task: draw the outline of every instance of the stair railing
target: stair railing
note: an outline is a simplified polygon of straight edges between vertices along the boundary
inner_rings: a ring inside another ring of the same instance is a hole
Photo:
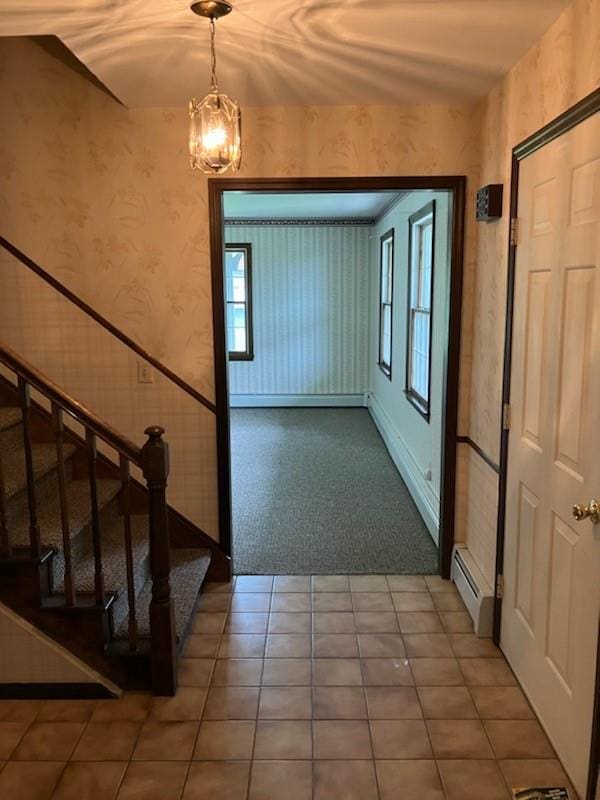
[[[152,595],[150,609],[150,638],[153,690],[158,694],[173,694],[176,688],[176,638],[173,603],[170,585],[169,528],[166,489],[169,470],[168,444],[163,439],[164,430],[157,426],[146,428],[147,440],[142,449],[118,432],[5,345],[0,342],[0,361],[15,377],[22,417],[29,530],[29,546],[24,548],[15,547],[11,541],[6,502],[6,482],[0,452],[0,557],[39,563],[48,555],[43,550],[38,519],[38,507],[36,495],[36,467],[32,442],[32,423],[31,388],[36,390],[49,402],[57,461],[58,488],[64,560],[64,607],[104,609],[107,602],[102,556],[102,535],[97,482],[97,439],[101,440],[118,453],[121,479],[120,502],[123,520],[129,618],[128,640],[129,650],[135,653],[139,644],[137,625],[131,530],[130,464],[142,469],[148,491],[150,570],[152,584]],[[94,589],[92,597],[79,595],[76,591],[71,545],[64,453],[64,413],[70,414],[84,428],[90,493],[91,525],[94,565]]]

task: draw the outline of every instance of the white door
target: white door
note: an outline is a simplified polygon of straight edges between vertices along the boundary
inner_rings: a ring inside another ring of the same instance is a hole
[[[511,410],[505,540],[505,592],[502,614],[501,646],[534,707],[579,794],[585,795],[590,747],[595,676],[596,647],[600,610],[600,526],[589,519],[575,521],[572,506],[600,498],[600,114],[595,115],[520,162],[511,389]]]

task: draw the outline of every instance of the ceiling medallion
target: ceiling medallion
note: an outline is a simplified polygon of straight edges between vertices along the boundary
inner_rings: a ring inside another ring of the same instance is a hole
[[[193,98],[189,105],[190,124],[189,147],[191,168],[210,174],[221,174],[230,168],[233,172],[239,169],[241,161],[241,116],[238,103],[219,91],[216,73],[215,20],[230,13],[232,9],[232,5],[224,0],[200,0],[191,4],[191,10],[198,15],[209,19],[210,29],[211,69],[211,82],[208,94],[200,102]]]

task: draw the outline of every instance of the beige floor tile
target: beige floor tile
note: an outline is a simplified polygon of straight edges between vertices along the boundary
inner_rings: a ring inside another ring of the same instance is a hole
[[[37,761],[65,761],[69,759],[85,728],[86,723],[54,722],[34,722],[29,728],[12,754],[12,760]]]
[[[179,762],[131,762],[128,767],[118,795],[118,800],[180,800],[188,769],[188,764]]]
[[[201,719],[208,691],[204,688],[192,687],[179,687],[174,697],[154,697],[149,717],[156,720],[171,721],[189,721]]]
[[[295,612],[271,612],[269,619],[269,623],[268,627],[269,633],[281,634],[286,633],[307,634],[311,632],[311,616],[309,613]]]
[[[471,657],[494,658],[503,658],[502,653],[496,646],[490,638],[479,637],[472,633],[450,633],[448,637],[455,656],[466,658]]]
[[[385,575],[350,575],[350,588],[351,592],[366,592],[385,593],[389,591],[389,589]]]
[[[532,786],[545,787],[565,787],[569,791],[569,795],[573,800],[577,796],[563,768],[557,759],[512,759],[499,761],[501,770],[510,789]]]
[[[268,761],[270,762],[254,762],[252,767],[248,800],[272,800],[280,796],[284,787],[285,800],[312,800],[312,762]]]
[[[178,685],[182,687],[190,687],[203,688],[209,685],[215,663],[214,659],[181,658],[179,662],[178,669]]]
[[[214,658],[218,650],[221,638],[219,634],[191,634],[188,638],[183,651],[184,657],[189,658]]]
[[[452,581],[442,578],[438,575],[424,576],[424,577],[428,590],[432,593],[442,592],[455,593],[457,591],[456,587]]]
[[[356,612],[354,616],[356,632],[365,633],[394,633],[399,632],[398,622],[395,613],[391,612]]]
[[[28,728],[28,723],[20,722],[0,722],[0,760],[8,760],[24,735]]]
[[[374,754],[376,759],[429,759],[433,757],[425,722],[421,720],[371,720],[370,724],[371,730]]]
[[[44,702],[36,718],[36,722],[89,722],[98,702],[94,700],[49,700]]]
[[[434,753],[437,759],[462,759],[471,758],[480,759],[493,758],[493,753],[481,722],[476,719],[459,720],[447,719],[429,719],[427,724]]]
[[[52,800],[114,800],[117,795],[122,779],[127,767],[127,762],[84,762],[80,763],[71,763],[67,765],[52,796]]]
[[[394,612],[394,606],[392,602],[392,598],[390,592],[365,592],[352,593],[353,608],[355,612]]]
[[[312,747],[311,724],[310,720],[259,720],[257,724],[253,759],[265,760],[312,759]]]
[[[478,715],[467,686],[444,686],[440,687],[420,686],[418,692],[424,714],[427,719],[476,719]]]
[[[221,762],[196,762],[191,765],[183,793],[183,800],[225,800],[246,800],[249,781],[250,766],[249,762]]]
[[[355,658],[359,655],[357,639],[355,634],[335,634],[323,633],[314,635],[314,658]]]
[[[501,686],[516,685],[516,680],[511,670],[503,659],[491,658],[492,659],[482,658],[460,658],[459,663],[467,684],[473,686]]]
[[[481,718],[486,719],[506,719],[510,720],[533,719],[534,715],[524,694],[518,686],[498,687],[487,686],[483,687],[472,686],[470,691]]]
[[[401,657],[405,655],[405,649],[403,640],[400,634],[388,633],[374,633],[372,634],[359,634],[358,639],[361,658],[388,658]]]
[[[352,595],[347,592],[322,592],[313,594],[312,602],[313,612],[353,612],[352,599]]]
[[[310,686],[312,683],[312,677],[311,660],[299,658],[281,659],[273,658],[275,659],[265,659],[262,677],[262,684],[265,686]]]
[[[371,744],[370,733],[367,721],[361,720],[314,720],[313,725],[314,759],[369,759],[373,757]]]
[[[469,613],[465,611],[440,611],[439,616],[445,631],[448,633],[472,633],[474,629],[473,621]]]
[[[220,613],[228,611],[231,597],[228,593],[202,593],[198,606],[198,611],[202,612],[211,613],[215,612]]]
[[[363,682],[365,686],[409,686],[414,684],[413,677],[408,662],[405,658],[375,658],[361,659],[363,675]]]
[[[252,576],[245,575],[243,576],[237,576],[234,587],[234,593],[247,592],[255,593],[268,592],[272,592],[274,580],[272,576],[262,576],[264,575]]]
[[[166,722],[149,720],[145,723],[140,734],[131,760],[146,761],[171,760],[186,761],[191,758],[195,740],[198,731],[199,723],[195,722]]]
[[[355,627],[354,614],[351,612],[318,612],[313,614],[314,624],[314,631],[317,633],[355,633]]]
[[[255,719],[257,714],[259,691],[259,687],[213,687],[209,689],[204,712],[204,720]]]
[[[310,687],[262,687],[258,712],[259,719],[310,719],[312,715],[312,695]]]
[[[464,685],[465,681],[462,674],[456,659],[452,658],[410,658],[410,664],[416,685],[441,686]]]
[[[148,693],[127,693],[118,699],[110,700],[102,700],[97,702],[91,717],[91,722],[143,722],[148,715],[152,701],[152,695]]]
[[[367,687],[365,691],[369,719],[421,719],[423,715],[416,690],[412,687]]]
[[[10,700],[0,700],[0,721],[30,723],[34,720],[44,704],[44,701]]]
[[[440,633],[444,630],[439,616],[437,612],[425,611],[420,612],[398,612],[397,617],[399,624],[401,633]]]
[[[427,592],[393,592],[392,597],[394,606],[397,612],[412,612],[435,611],[431,595]]]
[[[271,612],[288,613],[300,612],[309,613],[311,610],[311,593],[278,593],[273,595],[271,605]]]
[[[466,608],[458,592],[440,592],[431,594],[435,608],[439,611],[451,611],[456,612],[460,611],[465,612]]]
[[[361,665],[359,659],[346,659],[326,658],[324,659],[315,659],[313,663],[313,681],[315,685],[328,686],[362,686],[362,680]]]
[[[265,654],[267,658],[310,658],[312,651],[312,643],[311,636],[307,634],[269,634],[267,638]]]
[[[536,720],[486,720],[484,724],[493,747],[496,757],[500,759],[523,758],[553,758],[555,754],[543,730]]]
[[[358,687],[322,687],[318,686],[313,689],[313,719],[366,719],[367,715],[363,689]]]
[[[397,800],[401,798],[410,798],[416,800],[444,800],[444,795],[435,761],[431,760],[382,760],[376,762],[376,769],[380,793],[380,800]]]
[[[447,800],[497,800],[509,800],[510,796],[497,763],[492,760],[442,760],[437,762],[439,771],[446,794]]]
[[[271,594],[267,593],[240,593],[233,595],[231,605],[231,612],[269,612],[271,603]]]
[[[218,658],[262,658],[264,654],[266,636],[262,634],[243,634],[227,633],[223,635],[218,651]]]
[[[364,760],[350,761],[337,761],[316,761],[314,768],[314,800],[332,800],[339,798],[345,800],[378,800],[378,792],[373,761]]]
[[[126,761],[131,758],[142,724],[135,722],[91,722],[87,726],[72,755],[72,761]]]
[[[205,720],[201,723],[193,755],[194,760],[212,761],[217,760],[246,760],[251,758],[252,754],[256,724],[254,720],[229,720],[209,721]]]
[[[403,634],[403,638],[406,648],[406,652],[409,657],[452,657],[454,654],[449,641],[447,635],[443,633],[418,633],[416,634]]]
[[[64,762],[12,762],[7,763],[0,774],[0,797],[9,800],[50,800],[52,794],[65,767]]]
[[[350,582],[348,576],[330,576],[321,575],[317,576],[312,576],[312,592],[350,592]]]
[[[388,587],[391,592],[427,592],[427,586],[423,577],[421,576],[397,575],[389,575],[386,576]]]
[[[280,592],[299,592],[303,593],[311,591],[311,581],[310,576],[276,576],[274,582],[273,591],[277,593]]]
[[[206,613],[200,612],[195,615],[192,624],[192,633],[197,634],[221,634],[224,628],[226,617],[226,612],[218,613]]]
[[[229,686],[236,686],[240,687],[251,686],[260,686],[261,680],[263,661],[262,659],[218,659],[216,663],[211,685],[216,687]]]
[[[225,628],[225,633],[256,634],[266,633],[269,618],[269,614],[264,612],[232,612],[228,617]]]

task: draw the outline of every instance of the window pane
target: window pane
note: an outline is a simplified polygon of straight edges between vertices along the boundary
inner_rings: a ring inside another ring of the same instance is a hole
[[[226,250],[225,256],[226,276],[226,300],[231,301],[244,302],[246,299],[246,281],[245,254],[245,250]]]
[[[228,347],[230,352],[246,352],[247,341],[246,330],[246,305],[237,303],[227,303],[227,323]]]
[[[413,310],[411,318],[411,350],[410,373],[410,387],[425,400],[429,401],[429,339],[430,335],[429,324],[430,317],[428,312]]]
[[[381,346],[381,362],[385,365],[390,366],[391,362],[391,342],[392,338],[391,334],[392,330],[392,309],[390,305],[384,305],[382,308],[382,315]]]

